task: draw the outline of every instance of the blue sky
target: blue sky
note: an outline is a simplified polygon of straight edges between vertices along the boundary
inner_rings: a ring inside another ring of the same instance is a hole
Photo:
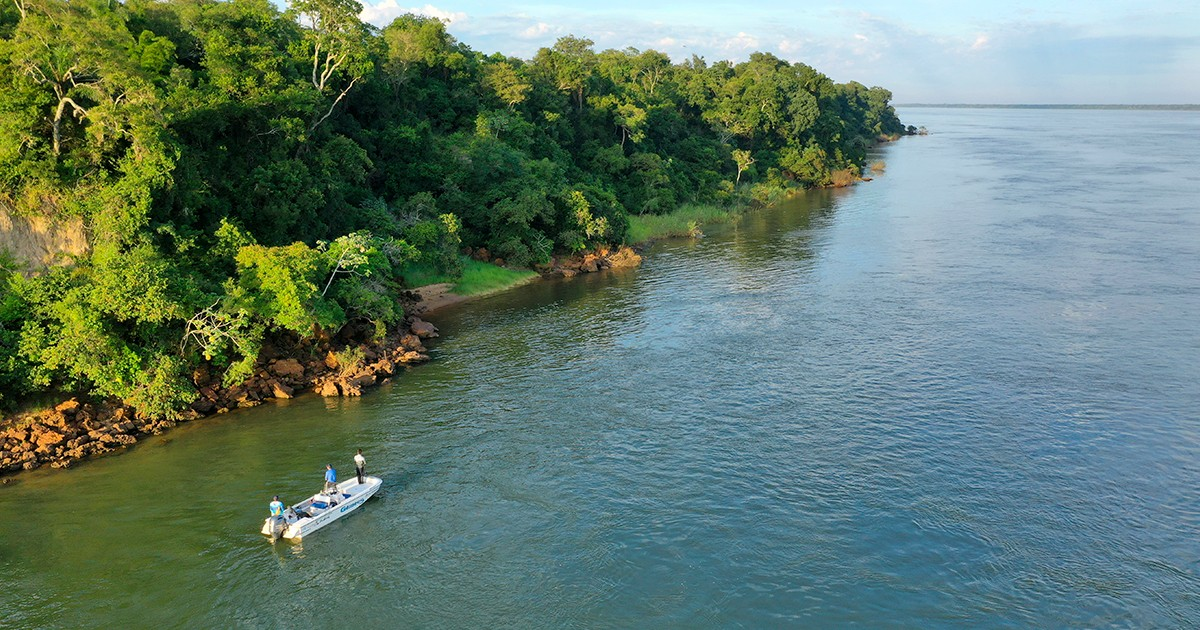
[[[417,13],[447,19],[450,33],[473,49],[487,53],[500,52],[525,58],[564,35],[572,34],[594,40],[597,50],[628,47],[662,50],[678,61],[697,54],[710,61],[721,59],[744,60],[753,50],[770,51],[785,59],[807,63],[839,82],[854,80],[891,89],[896,103],[1200,103],[1200,2],[1177,0],[958,1],[767,1],[647,0],[557,1],[500,3],[471,0],[438,0],[429,5],[397,0],[364,0],[363,18],[381,27],[402,13]]]

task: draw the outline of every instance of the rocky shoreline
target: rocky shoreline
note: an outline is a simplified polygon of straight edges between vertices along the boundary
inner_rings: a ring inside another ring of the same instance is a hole
[[[272,348],[263,349],[255,374],[240,386],[224,387],[205,369],[196,370],[192,379],[199,393],[198,399],[175,419],[149,418],[120,403],[83,401],[73,398],[54,407],[0,424],[0,476],[47,466],[65,469],[75,462],[121,450],[148,436],[158,435],[180,423],[256,406],[272,399],[288,399],[309,391],[326,397],[361,396],[364,389],[386,382],[403,369],[430,360],[423,342],[439,336],[437,327],[417,316],[410,316],[400,328],[380,341],[371,341],[367,332],[347,330],[342,350],[337,352],[331,339],[319,340],[284,353]],[[544,277],[567,277],[614,268],[638,266],[642,257],[627,246],[614,251],[603,249],[554,260],[536,270]],[[453,302],[421,303],[419,294],[409,294],[409,312],[424,314]]]
[[[304,360],[294,357],[263,359],[254,375],[241,385],[223,388],[201,369],[193,377],[200,395],[192,405],[175,419],[146,418],[124,404],[81,402],[75,398],[12,423],[0,433],[0,474],[35,469],[45,465],[55,468],[66,468],[76,461],[122,449],[149,435],[160,434],[180,423],[260,405],[271,399],[288,399],[308,390],[323,396],[360,396],[364,388],[385,382],[405,367],[429,361],[422,340],[438,337],[436,326],[417,317],[406,320],[406,326],[381,342],[352,345],[357,351],[353,365],[341,364],[346,355],[335,352],[327,342],[319,346],[323,354],[309,350],[310,358]]]

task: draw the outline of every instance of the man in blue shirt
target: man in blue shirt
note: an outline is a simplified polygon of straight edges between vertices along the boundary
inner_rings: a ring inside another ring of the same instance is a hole
[[[272,517],[281,516],[283,515],[284,505],[280,500],[278,495],[274,495],[272,502],[269,504],[270,514]]]
[[[337,490],[336,486],[337,478],[336,471],[331,464],[327,464],[325,475],[325,493],[330,494],[335,494]]]

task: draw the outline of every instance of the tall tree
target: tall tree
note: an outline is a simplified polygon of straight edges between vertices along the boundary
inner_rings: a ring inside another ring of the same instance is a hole
[[[369,54],[369,28],[358,18],[363,6],[355,0],[293,0],[290,7],[307,27],[305,35],[311,54],[311,83],[318,93],[325,95],[336,95],[325,112],[311,124],[312,131],[330,117],[336,107],[350,91],[373,67]]]

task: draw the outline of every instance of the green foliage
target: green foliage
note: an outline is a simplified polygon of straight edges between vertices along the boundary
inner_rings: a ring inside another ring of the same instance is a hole
[[[730,222],[741,215],[741,210],[706,204],[685,204],[669,214],[636,216],[631,218],[628,240],[632,243],[639,243],[660,238],[690,236],[696,236],[703,225],[709,224]]]
[[[349,346],[333,352],[337,365],[339,376],[345,377],[353,375],[364,363],[365,354],[359,346]]]
[[[337,304],[324,298],[318,283],[324,280],[328,262],[324,252],[298,242],[287,246],[273,247],[251,245],[241,248],[236,258],[238,269],[237,285],[228,288],[228,293],[253,314],[269,324],[305,336],[311,335],[315,328],[336,328],[345,322],[345,313]]]
[[[20,267],[7,252],[0,250],[0,409],[9,408],[16,403],[19,397],[31,390],[30,373],[32,366],[26,357],[19,354],[20,330],[22,323],[28,316],[28,306],[21,292],[23,278],[19,273]]]
[[[790,189],[845,183],[862,172],[870,143],[905,132],[884,88],[837,83],[806,65],[758,52],[742,63],[689,60],[675,65],[661,51],[595,50],[591,39],[567,35],[527,60],[478,53],[453,38],[439,19],[404,14],[380,31],[362,23],[355,0],[291,0],[285,12],[267,0],[127,2],[20,0],[0,10],[0,186],[15,211],[82,217],[94,248],[73,267],[23,277],[0,257],[0,406],[41,388],[56,387],[121,398],[154,415],[169,415],[194,394],[183,375],[204,362],[233,384],[251,373],[265,335],[286,330],[305,338],[364,317],[381,329],[404,316],[393,296],[402,283],[436,277],[458,281],[456,290],[474,292],[514,281],[508,270],[462,262],[461,249],[485,247],[513,268],[545,262],[555,253],[691,231],[748,197],[768,204]]]
[[[451,292],[460,295],[479,295],[498,291],[527,281],[536,277],[536,273],[526,270],[513,269],[501,267],[488,263],[467,259],[464,263],[464,270],[461,277],[454,283]]]

